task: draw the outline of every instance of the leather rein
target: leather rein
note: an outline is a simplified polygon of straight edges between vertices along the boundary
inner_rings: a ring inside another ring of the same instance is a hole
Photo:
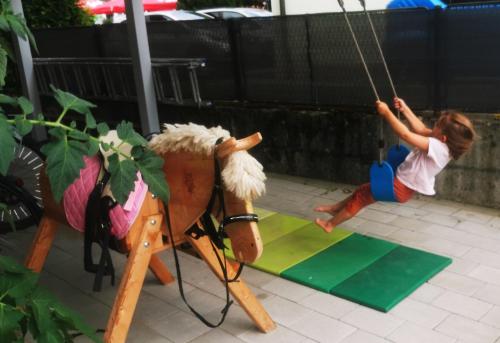
[[[211,323],[198,312],[188,303],[183,290],[181,270],[172,231],[168,204],[164,204],[166,216],[166,222],[173,250],[174,257],[180,294],[184,302],[195,316],[203,322],[206,326],[213,328],[220,326],[224,321],[229,309],[233,302],[230,298],[229,291],[229,282],[238,282],[238,279],[244,267],[244,263],[240,263],[237,271],[234,277],[229,279],[226,265],[226,251],[227,247],[224,244],[224,238],[228,238],[224,228],[232,223],[241,222],[258,222],[258,215],[254,213],[247,213],[232,215],[227,215],[224,198],[224,193],[221,175],[221,168],[214,149],[214,186],[206,210],[200,219],[202,226],[195,224],[184,233],[194,239],[198,239],[205,235],[209,236],[212,248],[220,266],[223,276],[223,280],[226,291],[226,304],[221,311],[222,315],[219,321],[215,324]],[[217,198],[219,203],[216,216],[217,217],[222,214],[222,220],[216,229],[211,216]],[[215,144],[216,146],[221,143],[223,139],[219,138]],[[222,250],[223,259],[219,256],[218,249]]]

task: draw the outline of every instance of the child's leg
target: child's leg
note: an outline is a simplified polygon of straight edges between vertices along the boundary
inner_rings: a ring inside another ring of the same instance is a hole
[[[352,195],[343,200],[334,204],[330,204],[320,205],[314,208],[314,211],[328,213],[333,216],[343,208],[345,207],[352,197]]]
[[[344,204],[332,218],[328,220],[316,219],[315,222],[318,225],[323,228],[324,231],[328,233],[332,231],[336,226],[349,219],[356,215],[361,209],[375,202],[371,193],[370,184],[366,183],[357,188],[355,192],[350,197],[339,203],[340,204]]]
[[[345,208],[343,208],[330,219],[329,220],[315,219],[315,223],[322,228],[326,233],[330,233],[335,227],[343,222],[348,220],[354,216],[348,212]]]

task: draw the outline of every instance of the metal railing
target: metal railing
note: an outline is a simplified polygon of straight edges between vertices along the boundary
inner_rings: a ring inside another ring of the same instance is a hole
[[[39,90],[41,95],[51,95],[51,85],[70,92],[80,97],[104,100],[112,100],[119,101],[136,99],[136,92],[132,68],[131,58],[34,58],[34,67]],[[200,94],[197,70],[206,66],[206,60],[202,58],[153,58],[152,63],[153,77],[158,102],[169,104],[186,105],[196,104],[198,106],[209,104],[203,101]],[[185,82],[181,82],[180,73],[188,73],[189,87]],[[185,97],[186,89],[191,93],[189,97]]]

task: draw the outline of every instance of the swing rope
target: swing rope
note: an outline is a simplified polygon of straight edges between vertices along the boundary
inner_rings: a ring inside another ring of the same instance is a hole
[[[386,61],[383,51],[381,47],[380,42],[370,15],[366,8],[366,5],[365,0],[359,0],[360,3],[366,16],[370,26],[374,39],[375,42],[384,67],[394,96],[397,97],[397,95],[393,80],[387,64]]]
[[[360,3],[366,16],[370,26],[377,48],[381,59],[392,90],[394,97],[398,98],[395,86],[384,55],[378,36],[375,29],[370,15],[366,8],[365,0],[359,0]],[[397,109],[397,118],[400,119],[400,111],[401,110]],[[401,140],[398,136],[398,148],[401,144]],[[381,129],[381,133],[383,134],[383,129]],[[382,122],[381,126],[384,124]]]
[[[345,8],[343,0],[337,0],[338,3],[342,10],[348,27],[359,56],[363,65],[365,71],[370,83],[372,89],[375,96],[378,102],[380,100],[378,92],[375,85],[371,74],[368,68],[366,61],[362,52],[355,33],[353,29],[347,14],[347,12]]]
[[[341,8],[347,25],[351,34],[351,36],[356,47],[357,51],[362,63],[367,76],[374,94],[377,101],[381,101],[372,77],[368,67],[364,56],[362,52],[357,38],[355,33],[353,29],[346,10],[344,4],[344,0],[336,0]],[[379,164],[383,163],[383,151],[385,143],[383,137],[384,137],[383,124],[382,118],[379,125],[380,132],[379,130]]]

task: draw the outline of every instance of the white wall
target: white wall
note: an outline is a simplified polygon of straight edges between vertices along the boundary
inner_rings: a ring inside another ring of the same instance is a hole
[[[286,14],[298,14],[315,13],[336,12],[340,12],[341,9],[336,0],[284,0],[285,4]],[[384,9],[391,0],[365,0],[367,9],[369,10]],[[362,8],[358,0],[344,0],[346,11],[360,11]],[[280,14],[280,0],[271,0],[273,12],[276,16]]]

